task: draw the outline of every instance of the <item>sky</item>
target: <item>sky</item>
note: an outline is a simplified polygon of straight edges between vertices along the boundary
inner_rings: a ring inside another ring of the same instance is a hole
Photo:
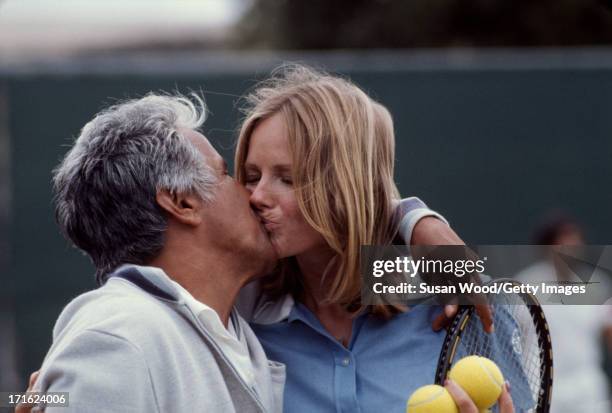
[[[201,38],[222,36],[226,29],[239,18],[250,2],[247,0],[0,0],[0,59],[12,59],[24,56],[72,53],[76,51],[147,41],[164,40],[182,38]]]

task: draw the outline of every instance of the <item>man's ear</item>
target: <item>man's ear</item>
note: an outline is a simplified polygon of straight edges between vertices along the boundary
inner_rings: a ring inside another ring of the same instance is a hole
[[[201,212],[201,208],[204,206],[202,201],[196,194],[180,194],[172,193],[167,190],[159,190],[156,196],[156,200],[160,207],[168,213],[170,217],[186,225],[198,226],[202,221]]]

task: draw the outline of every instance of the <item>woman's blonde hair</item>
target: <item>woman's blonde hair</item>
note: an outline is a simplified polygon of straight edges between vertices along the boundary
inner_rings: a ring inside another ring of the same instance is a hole
[[[235,161],[235,175],[239,182],[245,183],[245,164],[251,135],[259,122],[277,113],[281,113],[286,123],[293,168],[292,177],[298,205],[307,223],[320,233],[336,255],[328,273],[323,276],[329,278],[327,302],[341,304],[351,312],[360,311],[361,281],[360,271],[361,245],[390,244],[396,229],[392,226],[393,201],[400,197],[394,181],[394,157],[395,143],[392,118],[386,108],[372,99],[357,86],[345,79],[299,65],[285,65],[273,72],[270,78],[259,84],[246,98],[245,118],[238,139]],[[301,285],[295,259],[284,259],[266,287],[271,294],[300,294]],[[375,314],[387,317],[400,311],[400,307],[377,305],[372,309]]]

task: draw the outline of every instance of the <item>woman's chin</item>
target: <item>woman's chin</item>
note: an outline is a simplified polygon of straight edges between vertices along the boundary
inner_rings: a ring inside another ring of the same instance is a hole
[[[293,252],[289,244],[285,241],[276,237],[272,236],[271,239],[271,243],[279,259],[284,259],[296,255],[294,251]]]
[[[278,240],[273,234],[271,234],[270,239],[270,241],[275,251],[278,258],[278,259],[282,259],[287,257],[283,243]]]

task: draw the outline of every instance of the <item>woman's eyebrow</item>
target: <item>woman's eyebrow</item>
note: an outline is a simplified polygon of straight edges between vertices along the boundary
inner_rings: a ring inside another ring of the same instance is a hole
[[[278,165],[274,165],[272,168],[272,172],[278,174],[292,173],[292,169],[291,165],[287,164],[280,164]],[[245,163],[243,169],[248,172],[255,171],[259,171],[260,169],[257,165],[250,163]]]
[[[279,165],[275,165],[273,169],[277,172],[285,173],[287,172],[291,172],[292,168],[291,169],[291,165],[287,164],[281,164]]]

